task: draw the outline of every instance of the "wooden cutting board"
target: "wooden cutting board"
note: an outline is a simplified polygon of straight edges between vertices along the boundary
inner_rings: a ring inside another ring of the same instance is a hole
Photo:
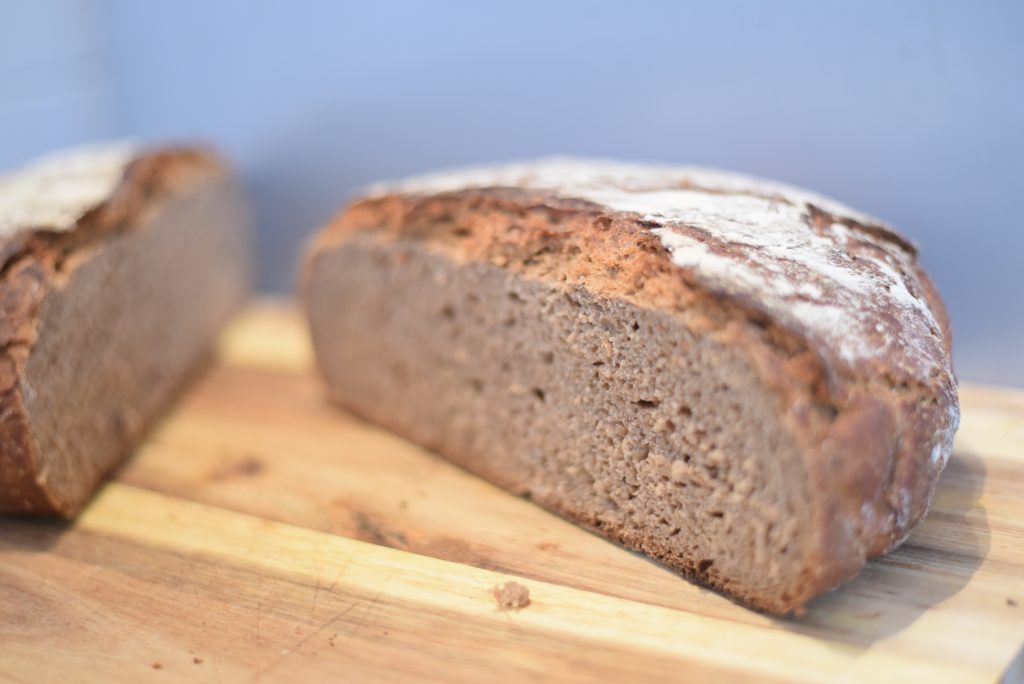
[[[860,577],[813,603],[802,619],[775,619],[751,612],[461,471],[438,457],[329,406],[314,374],[301,321],[287,305],[264,302],[253,307],[224,335],[218,360],[190,387],[178,406],[80,518],[71,524],[0,518],[0,678],[15,681],[336,681],[440,679],[474,682],[527,679],[618,680],[980,681],[1022,680],[1024,673],[1024,391],[964,386],[963,425],[930,515],[898,552],[870,564]],[[532,603],[520,610],[499,610],[491,589],[509,579],[529,588]]]

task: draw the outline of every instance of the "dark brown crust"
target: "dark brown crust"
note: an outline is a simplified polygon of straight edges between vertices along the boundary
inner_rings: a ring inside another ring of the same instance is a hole
[[[854,366],[836,364],[810,341],[802,330],[779,323],[755,305],[703,288],[687,271],[674,265],[664,245],[635,215],[612,212],[586,202],[561,199],[539,191],[493,187],[432,195],[386,195],[356,202],[326,228],[312,246],[311,259],[360,232],[374,232],[386,239],[420,240],[459,262],[487,262],[531,278],[584,289],[602,296],[623,299],[641,307],[671,311],[696,333],[713,333],[748,350],[765,383],[778,395],[780,416],[803,451],[816,513],[808,534],[813,536],[799,593],[782,602],[777,596],[733,595],[747,603],[776,612],[799,611],[808,600],[860,571],[866,559],[897,546],[928,508],[941,467],[929,459],[937,434],[955,429],[956,393],[951,372],[925,385],[883,359]],[[948,320],[932,285],[918,268],[916,273],[949,343]],[[888,240],[914,257],[914,245],[889,230],[856,225],[872,237]]]
[[[225,167],[212,152],[198,148],[169,148],[139,154],[127,167],[123,180],[105,201],[82,216],[72,230],[57,232],[37,230],[30,226],[0,243],[0,379],[0,512],[67,515],[75,513],[70,503],[58,499],[50,489],[39,484],[39,457],[24,404],[20,378],[37,336],[37,314],[47,294],[63,280],[76,261],[73,256],[137,225],[141,216],[158,206],[161,198],[190,183],[224,173]]]

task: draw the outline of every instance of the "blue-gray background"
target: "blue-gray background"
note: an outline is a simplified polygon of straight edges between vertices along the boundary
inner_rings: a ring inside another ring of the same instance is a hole
[[[254,196],[259,225],[262,284],[265,289],[290,290],[298,244],[358,186],[368,181],[454,164],[566,153],[712,165],[774,177],[823,192],[890,221],[923,245],[923,258],[952,312],[960,377],[1024,387],[1024,171],[1024,2],[525,2],[402,2],[0,1],[0,166],[11,166],[39,153],[84,140],[115,137],[199,137],[220,145],[238,164]]]

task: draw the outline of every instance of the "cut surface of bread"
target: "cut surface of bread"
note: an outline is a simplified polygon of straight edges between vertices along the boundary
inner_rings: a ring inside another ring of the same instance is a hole
[[[225,166],[208,152],[190,148],[141,149],[123,146],[104,146],[54,157],[4,182],[15,189],[0,207],[0,219],[7,218],[6,257],[0,290],[5,318],[3,360],[5,368],[0,426],[0,511],[70,516],[79,511],[105,476],[115,468],[162,412],[208,351],[213,336],[245,296],[250,276],[247,213],[240,187]]]
[[[798,611],[807,601],[860,571],[866,559],[898,545],[926,510],[957,425],[956,391],[949,364],[948,324],[934,291],[916,264],[913,246],[877,222],[810,193],[753,179],[697,169],[666,169],[588,161],[557,160],[427,177],[372,190],[327,227],[311,246],[304,293],[318,362],[334,401],[451,459],[463,467],[756,608],[779,613]]]

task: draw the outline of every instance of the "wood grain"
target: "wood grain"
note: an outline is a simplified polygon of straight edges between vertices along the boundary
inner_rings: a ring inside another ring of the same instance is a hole
[[[0,679],[15,681],[289,681],[313,679],[499,681],[522,679],[596,680],[861,681],[870,678],[939,681],[994,681],[1007,672],[1024,639],[1024,392],[969,386],[963,389],[964,424],[931,513],[900,550],[871,564],[860,577],[813,603],[802,619],[778,620],[749,611],[463,472],[439,458],[328,405],[315,375],[301,322],[288,306],[262,302],[225,333],[217,359],[116,478],[73,525],[0,518]],[[500,611],[490,590],[510,578],[530,588],[532,603],[522,610]]]

